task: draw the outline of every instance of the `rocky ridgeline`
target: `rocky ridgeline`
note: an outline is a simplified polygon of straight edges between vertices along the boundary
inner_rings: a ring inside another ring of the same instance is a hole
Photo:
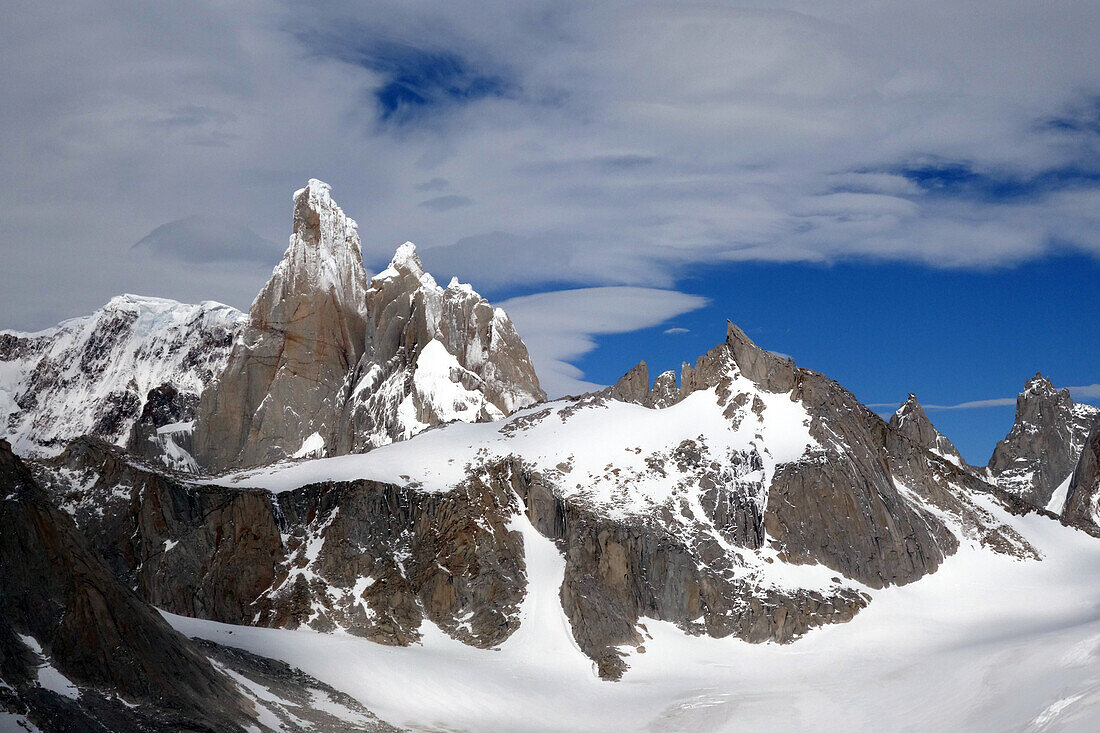
[[[75,438],[92,434],[175,470],[193,473],[269,463],[281,459],[366,451],[447,421],[492,421],[545,398],[525,347],[505,313],[456,280],[443,289],[423,269],[411,243],[401,246],[389,267],[371,280],[363,267],[357,225],[333,202],[328,184],[313,180],[294,196],[292,233],[287,251],[247,315],[215,302],[187,305],[168,300],[128,295],[115,298],[92,316],[71,320],[39,333],[0,332],[0,424],[20,455],[54,456]]]
[[[710,435],[669,434],[666,448],[638,456],[645,473],[633,473],[613,435],[618,414],[610,397],[593,395],[523,414],[490,431],[504,442],[479,449],[456,483],[442,492],[399,480],[319,481],[279,493],[189,482],[150,469],[117,448],[92,440],[79,441],[53,461],[38,464],[40,479],[73,516],[117,575],[151,603],[172,612],[233,623],[348,631],[384,644],[416,643],[424,619],[466,644],[489,648],[505,641],[520,625],[519,609],[527,590],[526,548],[515,522],[524,521],[557,545],[566,561],[559,594],[575,638],[603,677],[616,680],[628,667],[628,649],[644,646],[643,618],[669,620],[691,633],[788,643],[817,625],[849,621],[869,600],[863,589],[911,582],[932,571],[964,541],[1020,556],[1035,556],[1028,544],[971,499],[976,492],[999,497],[995,490],[874,415],[833,381],[767,354],[731,325],[726,342],[697,360],[665,410],[689,398],[718,412],[732,433],[764,420],[785,401],[805,410],[812,446],[796,460],[776,462],[764,443],[729,453]],[[666,477],[669,497],[626,513],[592,498],[566,456],[554,467],[524,453],[526,433],[582,420],[607,420],[607,480],[626,501],[655,476]],[[807,584],[775,582],[770,569],[787,563],[821,566],[825,582]],[[448,436],[444,428],[407,444],[425,464],[447,455],[431,447]]]
[[[84,533],[68,512],[61,511],[6,441],[0,440],[0,607],[0,706],[3,724],[13,724],[17,730],[129,732],[163,730],[381,732],[394,730],[347,696],[289,666],[207,642],[192,641],[177,633],[148,602],[150,583],[131,591],[134,574],[125,571],[134,547],[88,532],[117,530],[121,510],[118,491],[92,500],[109,514],[98,524],[89,524],[88,504],[70,506]],[[87,437],[71,445],[62,460],[84,476],[134,478],[111,460],[125,455],[118,447]],[[168,493],[138,504],[144,528],[159,526],[174,510],[157,505]],[[241,570],[263,566],[252,556]],[[175,568],[172,576],[183,578],[191,568]],[[237,524],[208,520],[224,529]]]

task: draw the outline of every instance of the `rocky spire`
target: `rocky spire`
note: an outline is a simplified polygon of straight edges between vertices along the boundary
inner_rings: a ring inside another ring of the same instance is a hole
[[[545,398],[524,345],[505,313],[456,280],[443,289],[424,269],[411,242],[399,247],[388,268],[369,280],[364,269],[356,224],[333,202],[328,184],[312,180],[294,195],[293,229],[286,254],[251,307],[248,329],[237,341],[221,380],[203,393],[194,440],[194,454],[200,465],[213,470],[267,463],[284,458],[328,455],[367,450],[450,420],[476,421],[497,419]]]
[[[1056,490],[1073,472],[1093,421],[1100,412],[1096,407],[1074,404],[1068,389],[1057,390],[1048,379],[1037,373],[1025,386],[1017,399],[1015,422],[1007,437],[998,443],[988,465],[989,476],[1000,486],[1036,506],[1046,507]]]
[[[617,400],[639,404],[643,404],[648,396],[650,391],[648,367],[645,361],[641,361],[637,365],[627,372],[609,388],[607,395]]]
[[[250,313],[254,323],[280,323],[288,313],[288,301],[295,302],[302,297],[311,298],[323,293],[341,304],[350,313],[362,314],[367,284],[356,222],[345,214],[331,197],[331,186],[321,181],[311,178],[306,187],[295,192],[290,242],[281,262],[277,265],[269,281],[253,303]]]
[[[964,466],[965,462],[953,444],[934,427],[914,394],[909,392],[908,398],[890,418],[889,425],[910,441],[960,466]]]
[[[347,429],[339,450],[360,451],[410,437],[424,428],[453,420],[476,421],[496,419],[545,399],[526,348],[504,311],[489,304],[469,286],[454,279],[443,289],[424,269],[413,244],[408,241],[397,250],[389,266],[371,279],[366,298],[368,351],[356,367],[350,396],[343,413]]]
[[[356,226],[331,199],[329,185],[313,179],[294,195],[293,228],[287,251],[251,308],[248,328],[236,344],[220,381],[204,392],[200,405],[194,441],[195,459],[206,468],[220,469],[235,465],[257,465],[293,455],[316,433],[315,442],[331,445],[348,372],[365,353],[364,299],[367,285]]]

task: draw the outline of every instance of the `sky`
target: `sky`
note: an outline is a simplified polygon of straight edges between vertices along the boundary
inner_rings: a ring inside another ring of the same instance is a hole
[[[89,312],[120,291],[247,307],[287,245],[291,194],[313,176],[329,182],[341,206],[358,221],[368,268],[381,270],[398,244],[411,239],[440,281],[456,275],[510,310],[552,395],[608,383],[642,358],[658,370],[676,367],[720,341],[729,317],[765,346],[831,376],[883,411],[912,391],[926,404],[1000,403],[929,412],[973,462],[982,463],[1012,423],[1012,397],[1037,370],[1086,401],[1100,398],[1097,326],[1100,243],[1100,3],[1084,2],[825,0],[805,2],[418,1],[331,2],[21,3],[0,0],[0,135],[0,326],[29,330]]]

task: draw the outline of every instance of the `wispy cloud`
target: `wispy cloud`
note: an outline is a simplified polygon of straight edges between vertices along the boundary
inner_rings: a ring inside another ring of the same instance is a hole
[[[920,403],[925,410],[953,410],[1013,406],[1017,404],[1017,396],[968,401],[960,403],[947,405]],[[1068,387],[1071,395],[1075,400],[1082,401],[1100,399],[1100,384],[1093,384],[1089,385],[1075,386]],[[900,403],[871,403],[867,406],[876,409],[896,408]]]
[[[454,195],[445,195],[422,201],[419,205],[430,210],[442,212],[474,204],[472,199],[464,196]]]
[[[1100,384],[1091,384],[1069,388],[1072,396],[1076,399],[1081,400],[1096,399],[1100,399]]]
[[[583,379],[583,372],[570,363],[596,348],[595,335],[624,333],[658,325],[670,319],[707,305],[707,298],[673,291],[633,287],[602,287],[556,291],[514,298],[500,304],[510,316],[528,347],[544,390],[552,397],[586,392],[602,386]]]
[[[269,266],[276,264],[284,248],[262,237],[250,229],[236,222],[196,215],[166,223],[156,228],[133,245],[132,251],[192,263],[239,262],[253,262]]]

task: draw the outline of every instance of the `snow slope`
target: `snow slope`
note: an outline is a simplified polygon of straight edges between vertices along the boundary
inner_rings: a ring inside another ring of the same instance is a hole
[[[415,730],[608,731],[862,730],[1089,731],[1100,714],[1100,542],[1038,516],[1011,517],[989,503],[988,508],[1042,550],[1045,559],[1023,561],[967,544],[936,573],[910,585],[873,592],[874,602],[849,623],[818,628],[792,645],[749,644],[732,639],[687,636],[667,623],[648,621],[645,654],[634,653],[621,683],[600,682],[591,672],[591,662],[576,648],[556,602],[563,564],[554,547],[530,527],[521,527],[532,567],[532,592],[524,602],[525,626],[497,650],[477,650],[427,628],[423,644],[407,648],[386,647],[346,635],[232,626],[168,615],[168,620],[181,632],[287,661],[352,696],[386,720]]]
[[[765,392],[738,375],[731,390],[760,398],[765,407],[759,414],[746,409],[733,427],[713,389],[698,391],[672,406],[657,411],[633,404],[591,397],[577,401],[563,400],[520,411],[505,421],[471,424],[455,423],[427,431],[410,441],[383,446],[368,453],[300,463],[284,463],[219,478],[216,483],[228,486],[264,488],[277,493],[320,481],[344,481],[365,478],[432,491],[447,491],[464,481],[473,466],[516,455],[535,468],[558,475],[566,498],[582,498],[616,518],[641,513],[665,499],[676,484],[675,466],[665,466],[665,476],[652,471],[652,458],[666,458],[687,437],[705,443],[713,455],[719,457],[754,450],[761,453],[763,468],[757,479],[767,485],[776,466],[799,458],[816,445],[809,433],[809,418],[802,406],[787,395]]]

